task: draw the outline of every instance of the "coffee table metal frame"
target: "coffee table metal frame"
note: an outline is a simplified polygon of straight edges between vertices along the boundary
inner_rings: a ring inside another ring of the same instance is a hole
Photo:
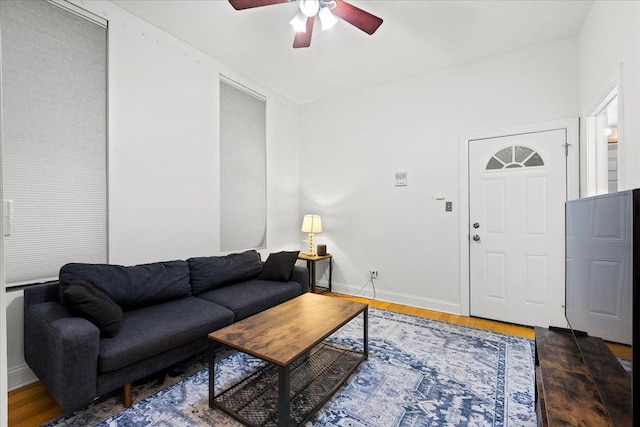
[[[292,424],[300,425],[307,421],[313,414],[325,404],[357,367],[361,361],[368,359],[368,305],[364,304],[362,308],[351,316],[345,318],[327,333],[317,337],[312,347],[302,352],[290,363],[282,364],[275,363],[262,357],[254,352],[250,354],[268,362],[266,366],[253,373],[217,395],[215,393],[215,360],[216,348],[224,345],[243,352],[242,345],[230,345],[210,336],[209,349],[209,404],[211,408],[217,407],[245,425],[254,426],[266,425],[277,418],[279,427],[292,425],[291,394],[292,374],[291,367],[297,363],[307,363],[313,355],[323,351],[344,351],[350,364],[343,373],[340,379],[334,382],[330,390],[314,404],[312,409],[302,414],[294,414],[299,421]],[[243,387],[243,383],[265,380],[269,375],[274,376],[273,368],[277,368],[277,377],[278,411],[265,419],[265,423],[256,423],[244,417],[224,403],[220,402],[222,396],[228,393],[232,393]],[[363,347],[361,352],[356,349],[341,348],[322,341],[362,313],[363,317]],[[356,357],[352,356],[357,353]]]

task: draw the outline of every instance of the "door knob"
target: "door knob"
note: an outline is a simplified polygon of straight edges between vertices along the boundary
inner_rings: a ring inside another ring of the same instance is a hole
[[[471,238],[473,238],[473,240],[477,242],[480,241],[480,237],[479,235],[475,235]]]
[[[477,223],[477,222],[473,224],[473,228],[477,229],[480,226],[479,223]]]

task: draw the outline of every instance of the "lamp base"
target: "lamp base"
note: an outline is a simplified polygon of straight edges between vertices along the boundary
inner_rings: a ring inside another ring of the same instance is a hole
[[[311,256],[315,256],[316,255],[314,249],[314,243],[313,241],[314,235],[313,233],[309,233],[308,236],[308,240],[309,246],[308,250],[307,255]]]

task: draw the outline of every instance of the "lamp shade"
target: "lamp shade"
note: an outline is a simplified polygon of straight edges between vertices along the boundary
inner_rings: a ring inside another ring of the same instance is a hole
[[[305,215],[303,221],[301,231],[309,233],[318,233],[322,232],[322,223],[320,215]]]

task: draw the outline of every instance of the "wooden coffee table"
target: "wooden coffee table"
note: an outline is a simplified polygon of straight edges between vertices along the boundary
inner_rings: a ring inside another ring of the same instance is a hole
[[[307,293],[296,298],[209,334],[210,341],[209,362],[209,406],[219,408],[244,424],[254,426],[275,425],[279,426],[300,425],[307,421],[337,390],[362,361],[368,358],[368,305],[332,297]],[[216,396],[214,389],[215,369],[215,352],[220,343],[263,360],[268,364]],[[363,349],[346,348],[323,341],[362,312],[363,316]]]

